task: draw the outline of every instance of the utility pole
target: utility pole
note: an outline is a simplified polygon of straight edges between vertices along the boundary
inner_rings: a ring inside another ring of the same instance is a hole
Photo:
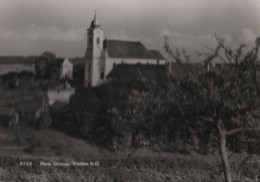
[[[164,35],[164,48],[167,53],[168,53],[170,49],[169,42],[168,44],[169,37],[166,35]]]

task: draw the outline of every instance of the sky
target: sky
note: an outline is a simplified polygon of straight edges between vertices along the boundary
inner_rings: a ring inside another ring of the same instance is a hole
[[[163,51],[163,35],[169,36],[169,43],[172,49],[178,48],[182,48],[186,49],[188,53],[193,54],[197,51],[204,52],[210,51],[207,47],[216,47],[215,34],[225,37],[227,44],[235,47],[242,43],[249,45],[253,44],[256,37],[260,37],[260,0],[0,0],[0,55],[20,55],[24,56],[35,55],[39,55],[47,50],[53,52],[60,57],[83,57],[86,49],[86,30],[90,25],[92,18],[93,20],[95,9],[97,12],[97,18],[100,23],[106,38],[128,40],[140,40],[148,49],[158,49]]]

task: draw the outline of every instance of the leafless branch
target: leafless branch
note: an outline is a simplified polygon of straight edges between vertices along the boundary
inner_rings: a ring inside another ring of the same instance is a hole
[[[260,128],[237,128],[232,130],[231,130],[227,132],[226,131],[226,135],[231,135],[244,131],[260,131]]]
[[[210,64],[213,60],[214,59],[219,56],[218,55],[218,54],[221,47],[221,45],[218,45],[214,52],[212,52],[214,53],[210,55],[204,60],[204,64],[206,65]]]
[[[186,63],[189,63],[190,61],[190,54],[189,56],[184,48],[182,50],[184,58],[185,58]]]

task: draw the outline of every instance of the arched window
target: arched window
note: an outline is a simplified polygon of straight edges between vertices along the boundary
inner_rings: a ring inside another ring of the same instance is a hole
[[[98,36],[97,38],[97,44],[101,43],[100,42],[100,38]]]
[[[102,79],[104,79],[104,72],[101,72],[100,77]]]

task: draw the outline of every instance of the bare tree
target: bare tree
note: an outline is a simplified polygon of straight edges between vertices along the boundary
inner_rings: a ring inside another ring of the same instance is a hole
[[[227,145],[227,137],[240,132],[247,131],[260,131],[260,96],[259,80],[257,77],[258,52],[260,44],[260,38],[256,39],[256,43],[254,47],[245,53],[243,53],[245,45],[241,45],[237,49],[233,50],[225,45],[225,39],[217,36],[215,36],[218,44],[215,50],[203,60],[204,64],[210,64],[217,58],[224,60],[225,63],[222,64],[221,68],[213,72],[205,72],[200,74],[194,75],[192,69],[184,69],[188,66],[184,63],[185,61],[178,51],[176,52],[172,51],[167,43],[165,42],[166,52],[170,54],[182,68],[185,73],[194,79],[185,80],[181,80],[185,86],[192,84],[194,85],[189,90],[185,88],[185,92],[181,87],[171,86],[170,95],[175,98],[173,101],[180,105],[181,110],[185,111],[189,108],[196,108],[195,112],[191,109],[190,110],[196,119],[196,122],[203,122],[212,123],[218,133],[219,149],[219,153],[221,158],[225,181],[230,182],[232,181],[232,175],[228,158]],[[195,99],[187,99],[187,92],[189,92]]]

